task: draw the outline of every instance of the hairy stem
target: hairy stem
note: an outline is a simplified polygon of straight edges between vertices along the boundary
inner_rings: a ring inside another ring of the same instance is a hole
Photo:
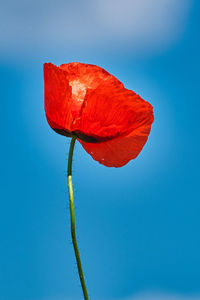
[[[69,193],[70,207],[71,227],[71,233],[74,250],[75,253],[78,270],[80,280],[84,297],[85,300],[89,300],[89,299],[85,282],[82,267],[81,262],[80,255],[77,242],[75,230],[75,219],[74,200],[73,192],[72,177],[72,164],[73,152],[76,139],[76,137],[72,137],[70,147],[68,159],[68,187]]]

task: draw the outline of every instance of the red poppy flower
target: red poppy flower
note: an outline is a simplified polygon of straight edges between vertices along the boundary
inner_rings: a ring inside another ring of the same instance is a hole
[[[154,119],[152,106],[133,91],[126,89],[120,81],[100,67],[93,65],[78,63],[74,63],[64,64],[58,67],[50,63],[44,63],[44,70],[45,109],[47,120],[52,129],[61,134],[67,136],[75,135],[84,148],[95,160],[104,165],[110,167],[121,167],[138,156],[146,142],[151,129],[151,125]]]

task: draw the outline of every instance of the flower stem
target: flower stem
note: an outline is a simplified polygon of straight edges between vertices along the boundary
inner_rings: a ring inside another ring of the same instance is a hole
[[[78,270],[80,280],[84,297],[85,300],[89,300],[83,273],[81,262],[80,255],[77,242],[75,230],[75,220],[74,201],[73,191],[72,180],[72,164],[73,152],[76,139],[76,137],[72,137],[70,147],[68,159],[68,187],[69,193],[70,207],[71,227],[71,233],[74,250],[75,253]]]

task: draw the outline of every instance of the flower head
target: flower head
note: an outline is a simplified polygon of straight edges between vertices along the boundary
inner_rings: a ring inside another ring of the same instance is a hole
[[[133,91],[126,89],[122,83],[116,78],[98,66],[80,63],[74,63],[64,64],[58,67],[50,63],[44,63],[45,109],[47,120],[52,129],[58,133],[67,136],[76,136],[83,147],[95,160],[104,165],[110,167],[121,167],[138,156],[146,142],[154,119],[152,106]]]

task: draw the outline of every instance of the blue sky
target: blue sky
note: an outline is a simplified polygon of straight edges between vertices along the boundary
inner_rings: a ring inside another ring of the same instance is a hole
[[[70,2],[38,1],[28,3],[22,0],[17,3],[11,0],[1,4],[0,63],[1,95],[1,156],[0,263],[0,300],[78,300],[82,297],[70,235],[67,187],[67,158],[69,140],[53,132],[46,122],[43,104],[43,63],[50,61],[56,64],[78,61],[99,65],[120,79],[126,86],[138,93],[154,106],[155,120],[148,142],[137,159],[118,169],[104,167],[93,160],[77,142],[75,149],[73,167],[73,176],[78,240],[88,289],[92,299],[146,300],[157,299],[200,300],[200,230],[199,155],[200,146],[199,137],[199,89],[200,47],[199,36],[200,18],[198,1],[163,0],[162,4],[158,0],[125,1],[85,1],[84,6],[81,1]]]

